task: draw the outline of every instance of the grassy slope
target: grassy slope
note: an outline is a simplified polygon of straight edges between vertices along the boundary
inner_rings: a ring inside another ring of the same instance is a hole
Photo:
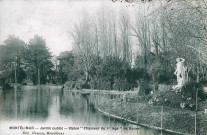
[[[128,102],[123,102],[119,99],[104,99],[103,102],[99,102],[99,108],[102,110],[115,115],[118,116],[134,121],[138,121],[138,123],[145,124],[151,126],[160,127],[161,123],[161,107],[159,106],[155,106],[147,104],[149,103],[134,102],[136,103]],[[194,134],[194,131],[195,113],[192,111],[182,109],[165,107],[163,109],[163,128],[187,134]],[[198,112],[197,121],[198,122],[197,127],[197,134],[202,135],[206,135],[207,131],[207,116],[202,113],[204,112]]]

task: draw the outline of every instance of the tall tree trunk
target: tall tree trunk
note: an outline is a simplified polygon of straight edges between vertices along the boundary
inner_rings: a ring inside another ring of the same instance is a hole
[[[198,63],[197,68],[196,81],[199,82],[200,80],[199,73],[200,75],[199,65]]]
[[[144,66],[147,67],[147,51],[146,42],[144,45]]]
[[[110,89],[113,90],[114,78],[114,76],[111,77]]]
[[[40,69],[38,65],[38,85],[40,85]]]
[[[85,80],[87,84],[89,81],[89,71],[88,67],[86,67],[85,74]]]

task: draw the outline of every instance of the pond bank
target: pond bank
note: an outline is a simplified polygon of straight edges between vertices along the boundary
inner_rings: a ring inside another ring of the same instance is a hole
[[[173,108],[164,107],[162,111],[162,107],[150,105],[142,103],[138,103],[122,102],[118,99],[101,99],[103,100],[99,102],[97,109],[105,115],[111,117],[130,122],[131,123],[146,127],[152,128],[154,129],[166,131],[170,133],[179,134],[190,134],[188,135],[194,134],[195,130],[195,113],[191,111]],[[202,135],[206,135],[207,131],[207,116],[202,113],[203,112],[198,112],[197,117],[197,134]]]
[[[75,90],[77,89],[70,90],[68,87],[64,86],[64,90],[67,90],[75,92],[80,92],[84,94],[96,93],[97,95],[98,93],[105,94],[112,94],[117,95],[115,94],[119,95],[120,93],[120,95],[127,94],[138,94],[138,91],[124,91],[110,90],[103,90],[89,89]]]
[[[82,93],[86,93],[84,94],[89,93],[98,93],[111,94],[137,94],[137,91],[123,91],[109,90],[98,90],[86,89],[82,89]]]
[[[182,133],[170,130],[166,129],[161,129],[160,127],[156,127],[145,124],[139,123],[138,122],[123,118],[124,117],[121,117],[108,113],[104,111],[99,108],[97,108],[99,112],[103,113],[104,115],[110,117],[125,121],[126,121],[133,124],[144,127],[153,128],[151,129],[161,130],[166,132],[173,133],[177,134],[184,135],[184,133]]]
[[[60,85],[33,85],[35,86],[31,85],[22,85],[21,88],[23,90],[38,89],[39,88],[44,89],[48,89],[53,90],[54,89],[59,90],[63,87]]]

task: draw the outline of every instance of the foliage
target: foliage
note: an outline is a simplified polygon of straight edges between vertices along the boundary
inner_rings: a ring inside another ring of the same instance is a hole
[[[130,19],[128,10],[123,10],[117,14],[111,15],[108,11],[104,9],[98,12],[100,15],[91,14],[94,18],[93,20],[88,18],[88,14],[85,12],[79,22],[75,24],[71,32],[74,43],[73,53],[75,62],[75,69],[85,74],[73,80],[83,79],[88,86],[89,84],[91,88],[104,89],[113,89],[128,90],[138,86],[140,90],[140,94],[148,94],[152,90],[157,91],[160,83],[170,85],[176,83],[176,76],[172,73],[175,71],[176,63],[176,58],[181,57],[185,59],[185,67],[187,67],[188,81],[197,79],[198,81],[206,82],[206,73],[207,69],[205,60],[206,44],[206,24],[204,23],[206,19],[206,8],[200,5],[201,0],[193,2],[177,1],[173,1],[160,4],[158,7],[142,12],[138,10],[130,14],[134,19]],[[134,52],[134,45],[135,42],[139,50],[140,51]],[[69,72],[78,72],[73,70]],[[129,66],[133,64],[133,68]]]
[[[5,79],[4,80],[8,83],[9,81],[14,82],[14,75],[15,69],[17,72],[17,79],[18,83],[22,83],[26,76],[24,70],[23,71],[24,65],[24,56],[26,48],[26,46],[25,42],[20,39],[19,38],[12,35],[8,37],[9,38],[5,40],[3,45],[0,45],[0,72],[1,70],[4,74]]]
[[[183,103],[184,101],[184,99],[183,99],[181,94],[173,92],[169,90],[170,91],[163,91],[156,93],[155,94],[152,98],[151,100],[153,103],[153,105],[162,106],[166,106],[174,108],[180,108],[180,103]]]
[[[1,65],[5,66],[9,64],[11,65],[12,62],[17,62],[17,67],[20,67],[22,61],[21,61],[24,55],[26,45],[25,42],[20,39],[19,38],[12,35],[8,37],[9,38],[5,40],[3,45],[2,45],[0,50],[1,60],[0,58]]]
[[[26,74],[24,70],[22,68],[18,68],[16,72],[17,73],[16,77],[17,75],[17,83],[22,83],[25,78],[26,78]],[[14,71],[10,74],[10,78],[12,79],[12,82],[15,82],[15,71]]]
[[[35,34],[34,38],[29,41],[29,44],[27,44],[23,41],[17,37],[13,36],[9,36],[4,42],[4,44],[0,46],[0,72],[5,74],[4,75],[5,79],[3,79],[5,82],[10,83],[14,83],[15,81],[15,73],[16,71],[17,82],[20,83],[25,82],[29,80],[33,80],[33,84],[37,84],[38,79],[40,84],[44,84],[47,82],[53,82],[53,84],[56,80],[55,73],[52,69],[53,68],[53,64],[51,60],[52,56],[49,50],[46,46],[46,44],[45,40],[41,37]]]
[[[96,73],[98,76],[99,77],[96,79],[106,80],[104,81],[110,89],[128,90],[130,89],[129,84],[126,79],[127,79],[127,70],[130,69],[129,65],[123,61],[115,57],[107,57],[105,61],[99,66],[101,67],[97,67]]]
[[[27,64],[26,68],[28,69],[28,74],[30,74],[32,81],[33,79],[33,84],[38,84],[36,83],[44,84],[47,82],[47,78],[48,76],[52,71],[53,63],[51,62],[51,58],[52,56],[47,47],[46,48],[46,43],[44,39],[41,37],[37,35],[35,35],[34,38],[29,41],[29,43],[27,53],[25,59],[25,60]],[[40,82],[37,81],[39,80]]]
[[[101,98],[101,102],[99,104],[99,108],[104,111],[110,114],[121,117],[121,118],[129,120],[136,122],[138,122],[138,124],[151,126],[158,127],[160,128],[161,124],[161,114],[162,114],[162,128],[167,129],[174,131],[180,132],[184,134],[193,134],[194,132],[194,127],[195,113],[191,111],[183,109],[177,108],[163,107],[163,112],[163,113],[161,113],[162,107],[160,106],[155,106],[147,104],[142,102],[142,99],[144,100],[144,98],[142,98],[141,99],[136,102],[121,102],[121,99],[116,99],[118,98],[112,99],[107,98],[109,97],[99,97]],[[198,121],[197,129],[197,133],[200,134],[205,134],[207,130],[206,123],[206,117],[203,113],[199,112],[198,111],[197,118],[197,123]],[[170,134],[172,133],[167,133]]]
[[[115,78],[113,86],[113,89],[116,90],[123,91],[130,90],[130,85],[127,81],[126,79],[120,78]]]
[[[198,106],[199,111],[201,108],[201,102],[205,101],[207,97],[207,95],[203,90],[203,88],[201,84],[196,82],[188,82],[188,83],[184,85],[180,91],[173,91],[169,90],[167,91],[165,90],[155,93],[152,99],[150,100],[152,101],[154,105],[162,106],[166,106],[176,108],[182,108],[193,110],[197,109],[196,108],[196,92],[198,92],[197,98]],[[183,108],[182,105],[181,104],[183,104]]]
[[[58,62],[59,60],[58,69],[58,74],[59,80],[61,83],[65,83],[68,79],[71,80],[77,80],[73,78],[77,77],[75,78],[79,77],[75,71],[75,73],[71,73],[71,72],[74,68],[74,64],[75,64],[74,60],[74,56],[73,56],[72,52],[64,51],[66,52],[61,52],[59,56],[57,58]]]
[[[184,97],[185,98],[191,98],[194,102],[196,99],[196,94],[197,92],[198,100],[198,101],[202,101],[206,100],[207,96],[207,94],[204,92],[203,87],[201,83],[193,82],[190,82],[186,83],[184,87],[182,89],[182,94]]]
[[[60,71],[64,74],[67,74],[68,81],[67,84],[71,84],[69,82],[73,83],[73,82],[77,81],[77,82],[74,84],[79,86],[77,87],[84,88],[103,89],[107,90],[111,89],[123,90],[127,90],[131,89],[131,84],[133,84],[134,82],[133,78],[130,83],[130,79],[129,79],[131,74],[128,72],[131,72],[130,66],[122,60],[115,57],[107,57],[105,61],[98,57],[98,58],[95,56],[92,58],[96,60],[96,66],[94,63],[88,71],[90,77],[88,80],[89,82],[86,81],[85,74],[85,70],[86,69],[82,68],[84,65],[81,67],[81,63],[77,63],[77,62],[79,58],[76,56],[74,56],[74,60],[75,62],[73,66],[78,68],[73,68],[68,69],[67,64],[61,64],[61,69],[67,69],[69,70],[64,70]],[[85,83],[81,82],[84,81],[85,79]],[[83,80],[82,81],[78,81],[79,80]],[[71,85],[70,88],[72,88]]]
[[[91,88],[96,89],[106,90],[110,90],[110,81],[106,78],[108,77],[104,77],[94,76],[91,81],[90,84]]]

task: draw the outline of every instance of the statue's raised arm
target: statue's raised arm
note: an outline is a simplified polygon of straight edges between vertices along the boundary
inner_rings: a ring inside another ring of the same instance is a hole
[[[182,58],[178,58],[180,59],[180,62],[184,62],[186,60]]]

